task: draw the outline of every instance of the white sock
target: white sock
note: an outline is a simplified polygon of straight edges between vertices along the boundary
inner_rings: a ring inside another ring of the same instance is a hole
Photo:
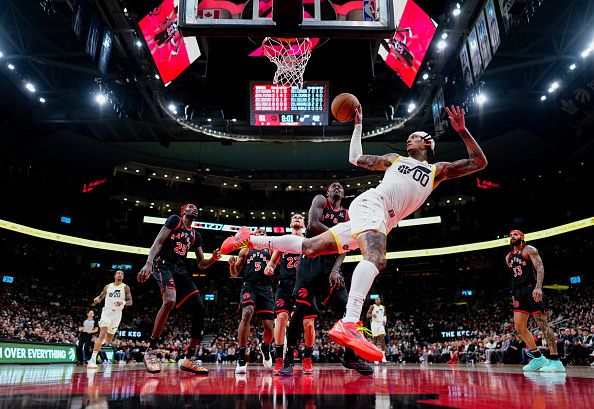
[[[302,244],[305,237],[294,235],[285,235],[283,236],[277,236],[273,237],[263,236],[250,236],[250,241],[253,245],[255,249],[260,249],[278,250],[284,253],[302,254]]]
[[[375,278],[379,273],[377,267],[372,263],[366,260],[362,260],[358,264],[353,272],[346,310],[345,316],[343,319],[344,322],[359,322],[363,305],[367,295],[373,283]]]
[[[96,363],[96,361],[98,353],[97,351],[93,351],[92,354],[90,361],[91,362]]]

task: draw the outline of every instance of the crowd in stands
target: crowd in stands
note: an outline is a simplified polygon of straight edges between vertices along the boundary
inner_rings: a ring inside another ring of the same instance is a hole
[[[386,359],[390,362],[431,363],[525,363],[528,359],[523,341],[514,333],[510,302],[504,291],[496,292],[486,286],[473,302],[460,305],[437,302],[429,286],[411,285],[404,290],[398,285],[387,286],[382,282],[391,278],[379,276],[376,287],[381,289],[388,316]],[[0,339],[31,341],[77,343],[78,330],[90,306],[90,300],[99,293],[103,285],[98,283],[82,286],[63,281],[60,285],[47,278],[16,278],[15,283],[2,285],[0,289]],[[594,286],[584,285],[563,291],[547,291],[546,295],[550,307],[549,319],[557,336],[558,349],[564,363],[570,365],[590,365],[594,358]],[[207,304],[207,317],[205,323],[205,336],[197,354],[205,362],[234,362],[237,345],[237,328],[239,317],[233,284],[219,283],[219,298],[214,305]],[[134,306],[125,311],[121,329],[139,329],[144,336],[140,339],[117,338],[113,343],[116,361],[140,361],[147,346],[146,337],[150,332],[160,299],[154,288],[139,287],[133,283]],[[184,347],[189,340],[190,322],[182,311],[173,315],[171,323],[167,327],[160,346],[164,360],[177,361],[184,352]],[[313,356],[315,362],[339,362],[343,349],[330,341],[326,333],[336,319],[334,312],[324,310],[316,322],[317,336]],[[250,362],[260,362],[261,325],[258,319],[253,319],[248,355]],[[534,328],[538,346],[547,355],[548,346],[540,333]],[[408,301],[420,298],[423,292],[433,304],[426,305]],[[445,339],[441,331],[454,331],[454,337]],[[304,346],[302,341],[296,353],[299,359]],[[97,320],[101,308],[95,308]]]

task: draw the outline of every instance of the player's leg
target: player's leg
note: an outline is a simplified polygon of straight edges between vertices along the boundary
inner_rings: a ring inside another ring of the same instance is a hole
[[[383,353],[363,336],[357,329],[355,324],[360,320],[363,304],[375,278],[386,265],[386,249],[387,235],[381,231],[369,230],[360,234],[357,240],[363,256],[363,260],[359,262],[353,273],[347,304],[345,317],[336,323],[329,333],[330,338],[335,342],[346,347],[351,347],[356,354],[369,361],[377,361],[383,359]]]
[[[261,350],[263,357],[263,364],[265,368],[272,368],[272,358],[270,352],[270,347],[272,342],[274,331],[273,333],[274,311],[274,296],[271,288],[257,288],[256,295],[255,314],[262,320],[263,328],[263,341],[261,345]]]
[[[528,347],[530,352],[528,354],[531,360],[528,364],[523,367],[523,371],[537,371],[542,367],[546,366],[547,362],[546,358],[541,354],[536,345],[533,334],[527,327],[528,320],[530,316],[528,312],[514,311],[514,327]]]
[[[303,368],[303,374],[307,375],[309,374],[313,374],[314,372],[312,364],[312,358],[313,348],[315,341],[315,319],[317,315],[304,316],[303,323],[304,338],[305,348],[302,362]]]
[[[92,354],[87,366],[91,369],[97,368],[96,361],[98,355],[104,341],[105,341],[108,328],[107,326],[100,326],[100,332],[98,336],[95,341]],[[103,311],[101,319],[104,320],[103,314],[105,314],[105,310]],[[99,321],[104,323],[106,321]]]
[[[204,324],[205,308],[202,299],[198,290],[188,274],[181,276],[177,280],[178,293],[180,300],[175,307],[179,309],[183,307],[189,311],[191,318],[190,342],[189,342],[185,356],[185,358],[180,366],[182,370],[202,375],[208,375],[208,369],[204,368],[195,358],[198,345],[201,343]]]
[[[255,295],[253,289],[244,285],[241,290],[240,296],[241,308],[241,318],[238,329],[238,361],[235,373],[247,373],[247,368],[246,350],[250,331],[250,325],[255,309]]]
[[[323,292],[328,295],[323,300],[323,305],[332,309],[337,319],[341,319],[344,315],[346,311],[346,307],[348,299],[348,293],[345,287],[331,287],[327,279],[324,283],[320,282],[324,289]],[[359,374],[368,376],[374,373],[373,367],[366,361],[357,356],[351,348],[345,347],[345,351],[342,362],[343,366],[348,369],[356,370]]]
[[[227,238],[221,246],[221,254],[228,254],[241,248],[248,247],[252,247],[256,249],[261,249],[278,250],[284,253],[303,254],[309,257],[315,257],[319,255],[337,253],[338,249],[333,235],[329,230],[313,238],[307,238],[291,234],[282,236],[261,236],[251,235],[247,228],[242,228],[235,236]]]
[[[276,313],[276,317],[274,323],[275,356],[275,367],[272,374],[277,375],[282,367],[284,356],[284,348],[285,338],[289,316],[288,312],[284,311],[279,313]]]
[[[566,372],[565,368],[559,359],[558,355],[557,346],[554,333],[547,321],[546,313],[541,312],[541,313],[532,314],[536,323],[539,328],[543,333],[545,339],[550,352],[549,356],[549,360],[548,364],[544,367],[539,370],[542,372]]]

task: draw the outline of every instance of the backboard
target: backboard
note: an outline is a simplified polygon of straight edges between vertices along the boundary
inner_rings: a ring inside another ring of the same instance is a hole
[[[282,23],[287,19],[294,19],[294,15],[282,16],[287,11],[273,10],[274,4],[291,4],[294,0],[180,0],[179,27],[184,36],[192,35],[214,37],[323,37],[342,38],[383,39],[392,37],[408,0],[303,0],[303,19],[300,24],[292,25]]]

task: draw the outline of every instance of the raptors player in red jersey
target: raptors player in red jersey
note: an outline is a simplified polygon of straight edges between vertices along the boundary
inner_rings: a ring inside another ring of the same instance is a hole
[[[276,289],[274,313],[275,314],[274,331],[275,349],[276,347],[275,360],[275,366],[272,374],[277,375],[282,367],[284,351],[285,335],[289,317],[293,310],[294,302],[294,293],[297,266],[301,257],[301,254],[282,253],[275,249],[265,269],[265,274],[272,276],[277,265],[280,263],[279,281]],[[303,230],[305,226],[303,214],[294,214],[291,218],[290,226],[294,235],[303,236]]]
[[[196,348],[202,337],[205,310],[201,296],[185,265],[187,254],[191,250],[195,251],[199,269],[204,270],[210,266],[220,258],[219,249],[215,250],[209,260],[205,260],[202,248],[202,236],[192,228],[192,223],[198,214],[198,208],[193,204],[186,204],[181,209],[180,215],[173,215],[168,218],[151,247],[146,263],[137,276],[138,282],[145,282],[152,274],[160,287],[162,299],[162,305],[156,317],[149,348],[145,353],[144,360],[148,372],[156,373],[161,371],[161,363],[155,351],[169,315],[174,308],[179,308],[185,305],[189,307],[192,318],[191,339],[184,359],[180,367],[183,370],[199,374],[208,374],[208,370],[200,365],[195,358]]]
[[[511,275],[513,310],[515,327],[518,332],[530,350],[529,356],[533,359],[522,370],[529,372],[533,371],[548,372],[566,372],[565,368],[558,358],[557,347],[554,333],[548,324],[545,306],[543,300],[543,294],[544,268],[542,260],[536,248],[525,244],[525,236],[520,230],[512,230],[509,235],[512,251],[506,255],[506,265],[510,268]],[[550,351],[549,359],[543,356],[537,347],[532,333],[527,329],[527,323],[530,316],[532,316],[545,338]]]
[[[270,353],[270,345],[273,339],[274,297],[272,290],[272,276],[265,273],[265,269],[270,260],[270,252],[266,249],[249,251],[243,248],[238,256],[229,258],[229,274],[235,279],[243,269],[243,283],[240,294],[241,319],[238,329],[238,361],[235,374],[245,374],[247,370],[247,363],[246,352],[248,340],[250,333],[250,324],[254,314],[259,316],[262,320],[264,331],[261,347],[264,367],[268,368],[272,367],[272,359]],[[264,230],[258,229],[255,235],[265,235]]]

